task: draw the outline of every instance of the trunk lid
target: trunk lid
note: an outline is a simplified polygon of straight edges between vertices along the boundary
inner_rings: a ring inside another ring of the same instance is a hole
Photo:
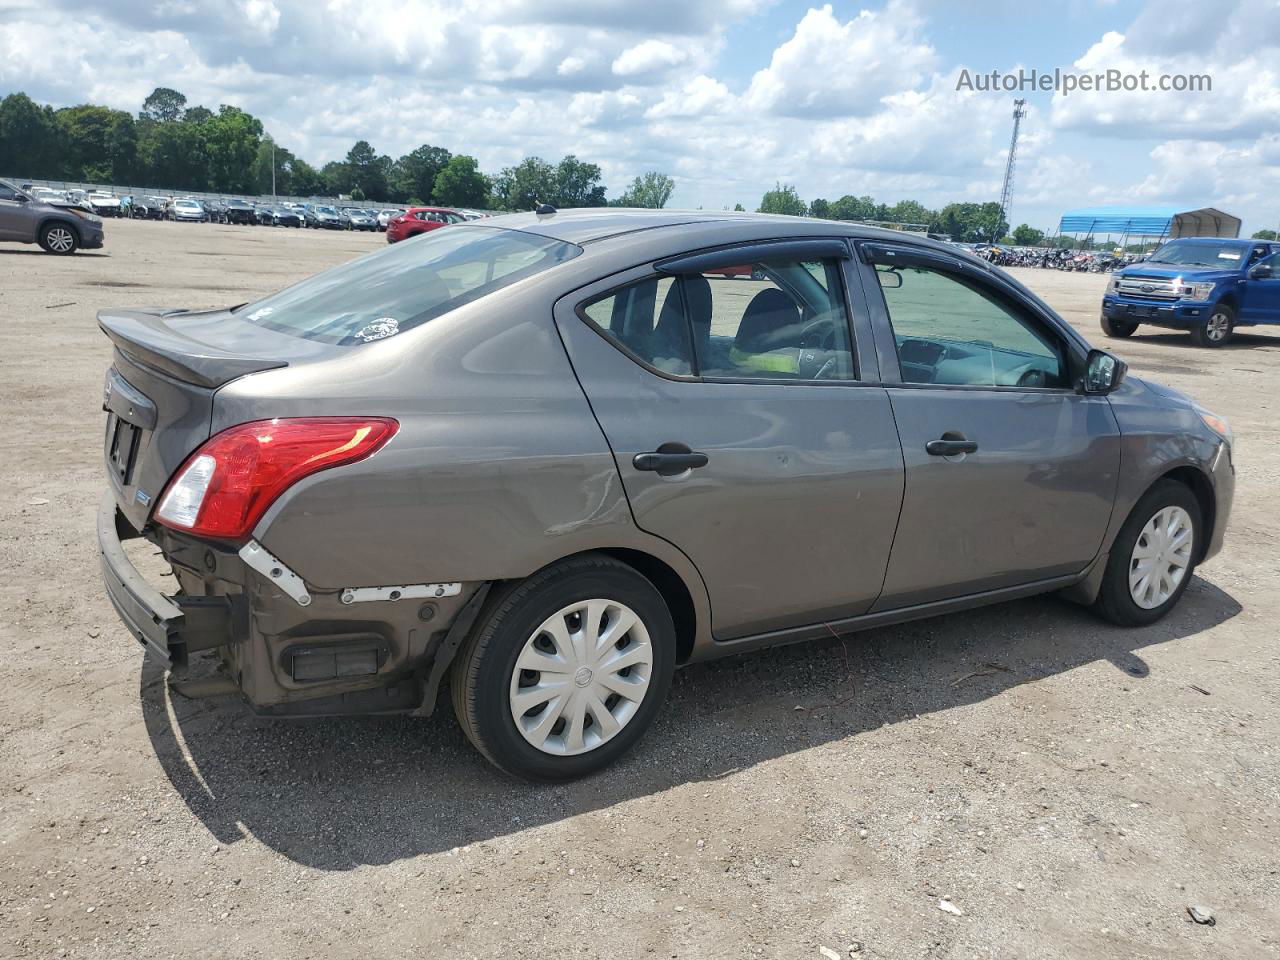
[[[98,324],[116,346],[104,387],[103,409],[107,412],[104,453],[108,477],[123,514],[136,529],[143,529],[165,484],[187,457],[210,436],[215,393],[221,385],[248,374],[284,367],[325,351],[322,345],[271,331],[242,320],[229,310],[195,312],[158,309],[100,310]]]

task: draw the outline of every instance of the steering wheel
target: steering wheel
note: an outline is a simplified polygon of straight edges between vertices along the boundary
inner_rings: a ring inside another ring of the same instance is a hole
[[[1016,386],[1040,388],[1049,386],[1047,372],[1035,366],[1028,365],[1023,369],[1016,382]]]
[[[821,317],[810,322],[803,327],[799,336],[799,344],[802,349],[806,347],[816,347],[828,350],[834,350],[836,346],[836,336],[837,326],[835,321],[829,317]]]

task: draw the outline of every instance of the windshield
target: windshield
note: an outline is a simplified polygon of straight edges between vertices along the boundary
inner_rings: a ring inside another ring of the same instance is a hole
[[[336,215],[336,210],[332,207],[325,206],[321,206],[316,208],[317,212],[322,214],[331,215]]]
[[[1239,265],[1247,249],[1236,243],[1226,243],[1216,244],[1175,240],[1166,244],[1148,258],[1147,263],[1164,263],[1174,265],[1219,266],[1228,268]]]
[[[325,343],[348,345],[379,339],[404,331],[581,254],[580,246],[524,232],[489,228],[470,228],[453,231],[437,231],[358,259],[315,276],[272,296],[238,308],[235,313],[253,324]]]

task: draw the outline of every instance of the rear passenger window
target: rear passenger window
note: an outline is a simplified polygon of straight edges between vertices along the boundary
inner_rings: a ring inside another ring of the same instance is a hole
[[[582,312],[598,329],[636,358],[662,372],[674,375],[690,375],[693,371],[693,360],[681,291],[675,277],[650,277],[622,288],[586,305]]]
[[[652,277],[616,290],[583,306],[582,314],[606,336],[641,362],[669,375],[724,379],[853,380],[854,368],[839,268],[835,261],[730,264],[700,273]]]

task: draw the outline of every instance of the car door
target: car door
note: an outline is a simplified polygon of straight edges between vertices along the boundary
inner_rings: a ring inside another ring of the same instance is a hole
[[[1075,383],[1088,347],[1046,309],[984,266],[913,245],[862,244],[862,268],[888,393],[902,443],[906,474],[903,506],[878,611],[1065,577],[1082,571],[1098,554],[1110,519],[1120,466],[1119,429],[1107,399],[1077,392]]]
[[[625,271],[559,300],[554,315],[577,375],[613,453],[637,526],[678,546],[695,563],[709,592],[714,635],[721,640],[865,613],[880,592],[902,495],[902,458],[887,396],[880,382],[864,311],[850,315],[846,295],[850,247],[835,239],[766,244],[711,252]],[[742,277],[716,271],[749,263]]]
[[[1253,265],[1247,275],[1240,319],[1250,323],[1280,323],[1280,254],[1272,253]]]
[[[34,239],[34,219],[29,209],[32,204],[20,192],[6,184],[0,182],[0,240],[9,241],[30,241]]]

